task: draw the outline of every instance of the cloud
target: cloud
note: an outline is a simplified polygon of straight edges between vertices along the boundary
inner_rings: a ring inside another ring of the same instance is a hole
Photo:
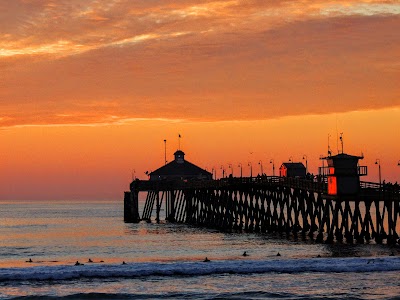
[[[106,124],[133,118],[156,118],[178,120],[243,120],[274,118],[290,115],[317,114],[400,106],[398,83],[400,76],[400,37],[396,30],[400,27],[399,4],[395,1],[205,1],[137,1],[108,1],[106,5],[95,1],[12,1],[7,8],[9,13],[0,16],[9,25],[0,26],[0,37],[3,37],[0,48],[0,119],[2,126],[34,124]]]
[[[67,51],[74,54],[80,51],[87,51],[114,44],[120,44],[142,36],[160,36],[172,34],[179,28],[181,32],[190,31],[200,32],[210,30],[223,31],[252,29],[255,25],[272,27],[283,23],[318,17],[327,17],[345,15],[365,15],[400,14],[400,5],[394,1],[261,1],[257,0],[241,1],[234,0],[204,1],[176,1],[172,3],[164,1],[153,1],[144,3],[128,1],[109,1],[105,4],[97,1],[63,0],[56,1],[48,0],[34,1],[16,0],[8,3],[0,3],[0,13],[1,25],[0,34],[3,38],[1,56],[43,54],[47,53],[54,54],[67,55]]]

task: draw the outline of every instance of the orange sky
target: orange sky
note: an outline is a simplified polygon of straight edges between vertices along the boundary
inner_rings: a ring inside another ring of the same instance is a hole
[[[182,133],[182,147],[189,161],[208,168],[232,165],[235,173],[239,173],[238,162],[243,163],[245,175],[249,172],[248,162],[252,161],[254,172],[258,172],[260,159],[267,174],[272,172],[269,160],[273,158],[277,167],[291,156],[299,162],[307,154],[310,170],[316,174],[320,155],[326,154],[328,133],[332,149],[337,150],[337,133],[344,132],[345,152],[359,155],[362,151],[365,157],[361,164],[369,166],[369,176],[362,179],[377,181],[378,173],[375,159],[380,158],[383,178],[389,181],[400,181],[400,133],[400,56],[400,1],[264,1],[260,0],[154,1],[13,0],[0,2],[0,127],[1,153],[0,199],[122,199],[122,192],[128,188],[132,169],[144,180],[144,171],[155,169],[162,164],[164,152],[163,140],[167,139],[168,160],[178,145],[177,133]]]

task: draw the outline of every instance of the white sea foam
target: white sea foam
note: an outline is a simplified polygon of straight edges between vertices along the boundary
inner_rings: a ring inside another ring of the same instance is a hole
[[[256,260],[215,261],[207,262],[142,263],[130,263],[125,265],[107,264],[88,264],[80,266],[45,266],[25,268],[4,268],[0,269],[0,282],[13,281],[26,281],[67,280],[83,278],[112,278],[125,277],[129,278],[155,276],[169,276],[188,275],[195,276],[230,273],[230,274],[277,273],[297,273],[318,272],[322,273],[363,272],[400,271],[400,257],[383,257],[381,258],[326,258],[304,259],[275,259],[262,261]]]

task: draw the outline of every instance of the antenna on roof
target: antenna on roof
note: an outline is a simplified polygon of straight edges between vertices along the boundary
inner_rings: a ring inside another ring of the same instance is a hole
[[[337,148],[337,154],[339,154],[339,144],[338,146],[339,142],[339,139],[338,126],[337,113],[336,115],[336,127],[337,141],[337,146],[336,144]]]
[[[181,134],[179,134],[178,137],[178,150],[180,150],[180,144]]]
[[[341,143],[342,155],[344,152],[343,137],[343,132],[341,133],[340,134],[340,141]]]
[[[328,157],[331,156],[330,143],[330,136],[331,136],[328,132]]]

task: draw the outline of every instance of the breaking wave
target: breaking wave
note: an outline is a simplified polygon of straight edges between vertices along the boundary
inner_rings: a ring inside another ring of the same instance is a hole
[[[246,260],[198,262],[146,263],[129,263],[125,265],[107,264],[89,264],[78,266],[65,265],[59,266],[44,266],[24,268],[4,268],[0,269],[0,282],[5,283],[9,281],[15,282],[30,281],[65,280],[92,278],[136,278],[154,276],[196,276],[220,274],[243,274],[266,273],[297,273],[318,272],[322,273],[367,272],[400,271],[400,257],[382,257],[380,258],[323,258],[301,259],[275,259],[262,261],[256,260]]]

